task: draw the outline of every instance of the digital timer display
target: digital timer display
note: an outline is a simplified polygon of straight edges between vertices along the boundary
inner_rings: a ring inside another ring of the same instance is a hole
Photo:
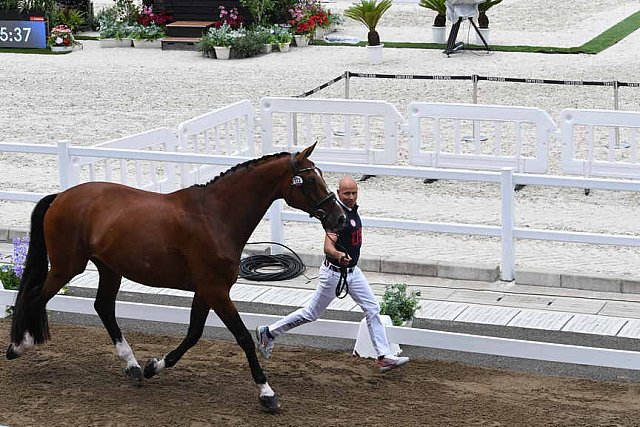
[[[18,21],[0,20],[0,47],[9,48],[46,48],[46,22],[42,21]]]

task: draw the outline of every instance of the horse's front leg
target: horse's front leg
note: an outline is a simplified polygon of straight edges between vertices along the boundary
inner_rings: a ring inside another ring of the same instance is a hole
[[[255,344],[251,335],[244,324],[235,306],[227,294],[223,296],[219,295],[211,301],[212,307],[218,316],[234,336],[239,346],[243,349],[248,360],[253,379],[258,386],[260,391],[259,396],[262,407],[269,413],[276,413],[280,406],[278,399],[275,393],[269,385],[265,374],[260,365],[257,357]]]
[[[190,322],[187,334],[185,338],[178,347],[169,353],[161,359],[153,358],[148,361],[144,369],[144,377],[150,378],[166,369],[174,366],[190,348],[196,344],[202,335],[204,327],[210,308],[207,302],[201,298],[196,294],[192,302],[192,306],[190,316]]]
[[[98,259],[92,260],[97,267],[99,272],[99,284],[94,304],[94,308],[102,321],[115,347],[115,351],[120,360],[126,363],[125,374],[138,385],[143,379],[142,370],[135,356],[133,351],[124,337],[115,317],[116,296],[119,290],[122,276],[117,273],[108,267]]]

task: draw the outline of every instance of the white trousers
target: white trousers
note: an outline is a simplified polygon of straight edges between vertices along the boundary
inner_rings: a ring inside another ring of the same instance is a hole
[[[331,302],[336,298],[335,292],[341,274],[332,270],[323,264],[320,268],[317,287],[315,293],[305,306],[269,326],[269,331],[272,336],[276,337],[297,326],[314,321],[323,313]],[[353,272],[347,275],[348,293],[351,297],[364,311],[372,343],[378,356],[391,355],[385,329],[380,318],[380,306],[370,287],[369,283],[359,267],[355,266]]]

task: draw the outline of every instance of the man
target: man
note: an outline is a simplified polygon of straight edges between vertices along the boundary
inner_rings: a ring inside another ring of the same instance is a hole
[[[339,233],[327,233],[324,242],[324,251],[326,258],[320,268],[317,290],[307,305],[269,326],[260,326],[256,329],[257,347],[263,357],[269,358],[273,348],[275,338],[293,328],[316,320],[324,311],[336,296],[336,289],[344,280],[346,275],[346,289],[351,298],[364,310],[372,343],[378,357],[377,363],[380,371],[384,372],[403,365],[410,360],[406,357],[397,357],[391,353],[385,330],[380,318],[380,307],[365,276],[357,265],[362,242],[362,227],[357,205],[358,189],[357,184],[349,175],[340,179],[337,191],[338,199],[344,210],[347,218],[345,227]]]

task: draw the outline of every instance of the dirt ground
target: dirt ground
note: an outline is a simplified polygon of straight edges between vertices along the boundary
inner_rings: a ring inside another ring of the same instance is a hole
[[[373,362],[345,354],[305,348],[276,347],[272,359],[264,363],[270,383],[281,399],[282,409],[276,416],[262,413],[244,355],[235,343],[204,339],[187,354],[178,365],[135,388],[123,375],[123,367],[116,357],[105,330],[99,327],[53,324],[50,342],[14,361],[0,360],[0,424],[11,426],[248,426],[587,426],[640,426],[640,385],[596,382],[581,379],[548,377],[467,366],[461,364],[415,360],[402,369],[380,374],[373,367]],[[181,337],[159,336],[130,332],[126,334],[141,364],[151,357],[160,356],[179,343]],[[0,335],[8,342],[9,320],[0,320]]]

